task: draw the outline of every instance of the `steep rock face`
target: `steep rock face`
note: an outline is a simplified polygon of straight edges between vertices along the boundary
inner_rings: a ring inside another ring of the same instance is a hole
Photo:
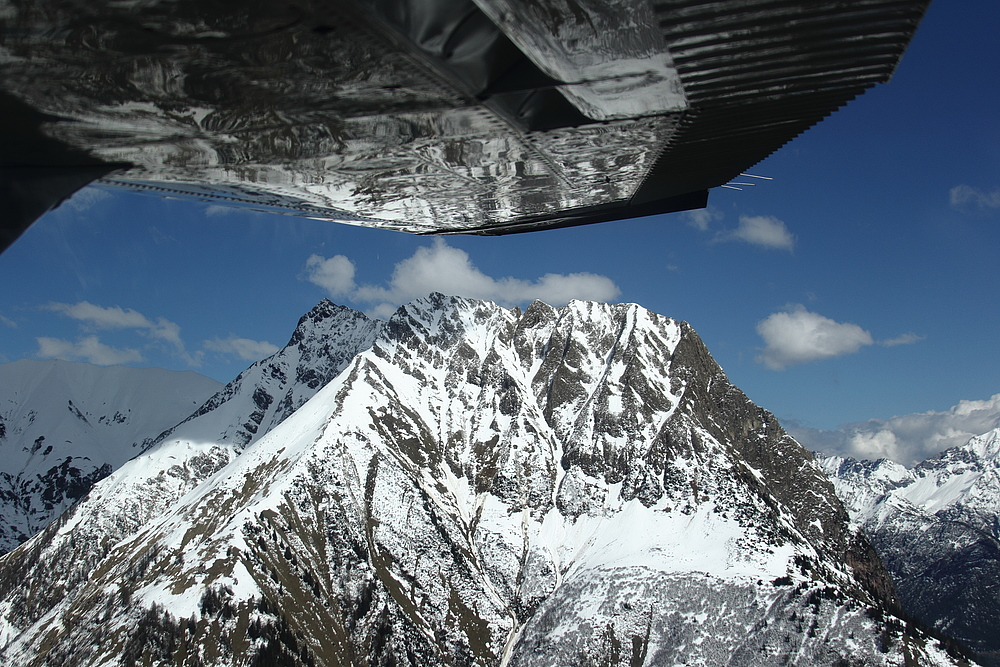
[[[0,365],[0,553],[7,552],[44,527],[70,505],[84,496],[94,483],[135,455],[144,438],[159,432],[186,417],[221,387],[221,383],[196,373],[114,366],[107,367],[57,360],[40,361],[26,359]]]
[[[966,445],[948,450],[909,469],[889,461],[858,461],[833,457],[822,462],[855,521],[865,528],[894,581],[903,609],[909,614],[961,641],[978,653],[983,664],[1000,665],[1000,638],[995,631],[1000,621],[1000,428],[971,439]]]
[[[25,616],[17,591],[44,579],[57,587],[66,565],[51,557],[48,544],[82,530],[79,510],[54,534],[40,536],[0,562],[0,603],[10,638],[0,657],[15,665],[93,665],[140,659],[150,664],[474,665],[832,664],[850,660],[869,665],[952,664],[937,646],[878,619],[885,571],[847,524],[847,516],[813,458],[783,433],[773,417],[732,387],[690,327],[634,306],[574,302],[558,310],[537,302],[523,313],[476,301],[434,295],[402,307],[342,372],[292,415],[141,529],[102,553],[86,583],[46,599]]]
[[[251,366],[192,412],[173,421],[174,427],[147,430],[141,442],[142,453],[115,470],[89,492],[85,502],[69,510],[26,547],[8,572],[14,577],[2,586],[9,594],[1,604],[7,624],[0,622],[0,644],[19,628],[32,624],[52,600],[84,584],[116,542],[133,534],[152,518],[162,515],[180,498],[234,459],[242,449],[289,416],[349,363],[359,350],[369,346],[380,324],[360,313],[324,300],[301,318],[286,348]],[[36,562],[64,563],[63,570],[33,569]],[[17,581],[31,571],[31,584],[26,587]]]

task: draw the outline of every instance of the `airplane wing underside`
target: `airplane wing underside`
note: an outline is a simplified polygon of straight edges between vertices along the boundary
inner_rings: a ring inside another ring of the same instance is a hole
[[[4,230],[10,242],[40,213],[95,177],[105,186],[211,200],[218,203],[418,233],[506,234],[704,207],[709,189],[726,183],[871,86],[889,79],[928,4],[928,0],[473,0],[296,0],[280,3],[258,0],[12,0],[0,7],[0,110],[9,121],[3,131],[0,195],[16,215]]]

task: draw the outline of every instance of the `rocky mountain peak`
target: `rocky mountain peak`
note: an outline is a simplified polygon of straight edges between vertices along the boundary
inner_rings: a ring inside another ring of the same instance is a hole
[[[370,346],[382,324],[359,312],[324,299],[300,319],[287,345],[269,357],[253,364],[191,415],[184,423],[196,420],[205,415],[213,415],[204,423],[213,422],[212,429],[222,429],[211,439],[230,443],[239,450],[285,419],[339,372],[361,350]],[[175,435],[180,425],[147,442],[147,448]],[[228,414],[228,419],[219,419],[222,414]]]
[[[951,448],[914,466],[914,472],[919,475],[926,474],[932,474],[932,471],[947,470],[952,474],[975,471],[982,472],[995,468],[1000,467],[1000,427],[972,438],[965,444],[960,446]]]
[[[986,433],[971,439],[967,445],[980,460],[987,461],[994,465],[1000,465],[1000,428],[996,428]]]
[[[309,341],[315,341],[332,334],[346,322],[356,323],[362,323],[370,321],[368,317],[360,312],[344,306],[336,304],[328,299],[323,299],[299,319],[296,327],[286,347],[307,345]]]
[[[494,337],[504,335],[495,328],[512,322],[509,312],[493,303],[435,293],[400,306],[388,322],[386,335],[381,343],[387,344],[391,341],[419,345],[426,349],[431,346],[446,350],[456,345],[476,339],[487,341]]]

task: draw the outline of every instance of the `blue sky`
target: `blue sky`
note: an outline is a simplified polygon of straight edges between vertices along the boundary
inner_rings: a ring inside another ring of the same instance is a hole
[[[784,421],[808,445],[868,456],[887,455],[907,463],[954,443],[946,433],[980,432],[1000,422],[1000,312],[998,305],[1000,230],[1000,6],[995,0],[939,0],[931,8],[891,83],[868,92],[755,167],[752,172],[774,178],[742,191],[715,189],[708,210],[501,238],[449,237],[443,240],[220,208],[194,202],[89,188],[38,222],[0,258],[0,361],[50,357],[194,370],[227,382],[254,359],[285,343],[299,317],[324,296],[378,315],[427,288],[486,297],[512,305],[536,297],[556,302],[568,295],[636,303],[692,324],[736,385]]]

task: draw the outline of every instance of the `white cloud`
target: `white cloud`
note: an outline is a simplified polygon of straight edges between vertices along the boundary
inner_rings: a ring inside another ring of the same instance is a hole
[[[787,366],[854,353],[864,346],[872,345],[874,341],[870,333],[853,323],[839,323],[831,319],[807,310],[801,305],[795,305],[783,312],[776,312],[758,323],[756,330],[767,345],[756,359],[772,370],[782,370]]]
[[[884,347],[895,347],[893,346],[912,344],[925,339],[925,336],[920,336],[913,333],[905,333],[896,337],[880,341],[878,344]]]
[[[142,361],[143,357],[138,350],[130,348],[114,348],[100,343],[96,335],[79,339],[76,343],[56,338],[43,337],[35,338],[39,346],[37,356],[44,358],[54,358],[72,361],[85,361],[98,365],[121,364]]]
[[[77,191],[67,200],[61,205],[71,207],[75,212],[82,213],[96,206],[102,202],[112,199],[113,197],[109,192],[98,187],[88,186]]]
[[[207,350],[226,355],[231,355],[247,361],[256,361],[275,353],[279,347],[267,341],[256,341],[249,339],[230,336],[226,339],[216,339],[204,341],[203,346]]]
[[[17,323],[13,320],[1,314],[0,315],[0,323],[7,327],[12,328],[16,328],[18,327]]]
[[[85,301],[74,304],[58,303],[49,303],[44,307],[48,310],[61,313],[73,319],[85,322],[103,328],[113,329],[128,328],[151,328],[154,324],[141,314],[131,309],[123,309],[117,306],[104,308]]]
[[[338,297],[348,295],[357,288],[354,281],[355,271],[355,265],[345,255],[336,255],[328,259],[314,253],[307,260],[305,270],[308,280],[326,290],[331,296]]]
[[[952,207],[963,212],[986,213],[996,209],[1000,209],[1000,188],[996,188],[989,192],[969,185],[962,184],[951,188],[949,195],[950,203]]]
[[[716,241],[742,241],[767,248],[788,250],[790,253],[794,248],[795,238],[789,231],[784,222],[773,216],[744,216],[739,217],[739,224],[736,229],[719,232],[716,237]]]
[[[450,246],[441,239],[436,239],[432,246],[418,248],[414,255],[397,264],[387,285],[355,285],[355,265],[347,258],[339,254],[328,259],[314,254],[307,259],[304,278],[323,288],[333,297],[345,297],[353,302],[370,304],[374,316],[385,317],[392,313],[398,305],[434,292],[494,301],[507,307],[539,299],[555,306],[563,305],[573,299],[609,301],[620,295],[620,290],[610,278],[590,273],[547,274],[533,281],[506,277],[497,279],[483,273],[473,264],[465,251]]]
[[[689,225],[701,231],[707,231],[712,222],[720,220],[725,216],[721,211],[712,205],[705,208],[686,211],[683,214]]]
[[[808,310],[800,304],[788,306],[785,311],[774,313],[757,323],[756,330],[766,344],[757,360],[773,370],[781,370],[792,365],[856,353],[863,347],[875,344],[885,347],[913,344],[926,338],[913,333],[906,333],[885,340],[875,341],[870,332],[853,323],[841,323]]]
[[[807,448],[837,455],[871,459],[888,458],[909,466],[950,448],[964,444],[972,437],[1000,426],[1000,393],[985,400],[963,400],[947,411],[932,411],[896,416],[886,420],[873,420],[843,425],[833,430],[813,429],[792,424],[786,425],[787,430]]]
[[[84,301],[73,304],[53,302],[46,305],[45,309],[59,313],[90,326],[102,329],[132,329],[149,337],[167,343],[172,349],[174,354],[192,366],[200,366],[200,356],[188,354],[180,334],[180,325],[161,317],[154,321],[133,309],[124,309],[119,306],[103,307]]]

